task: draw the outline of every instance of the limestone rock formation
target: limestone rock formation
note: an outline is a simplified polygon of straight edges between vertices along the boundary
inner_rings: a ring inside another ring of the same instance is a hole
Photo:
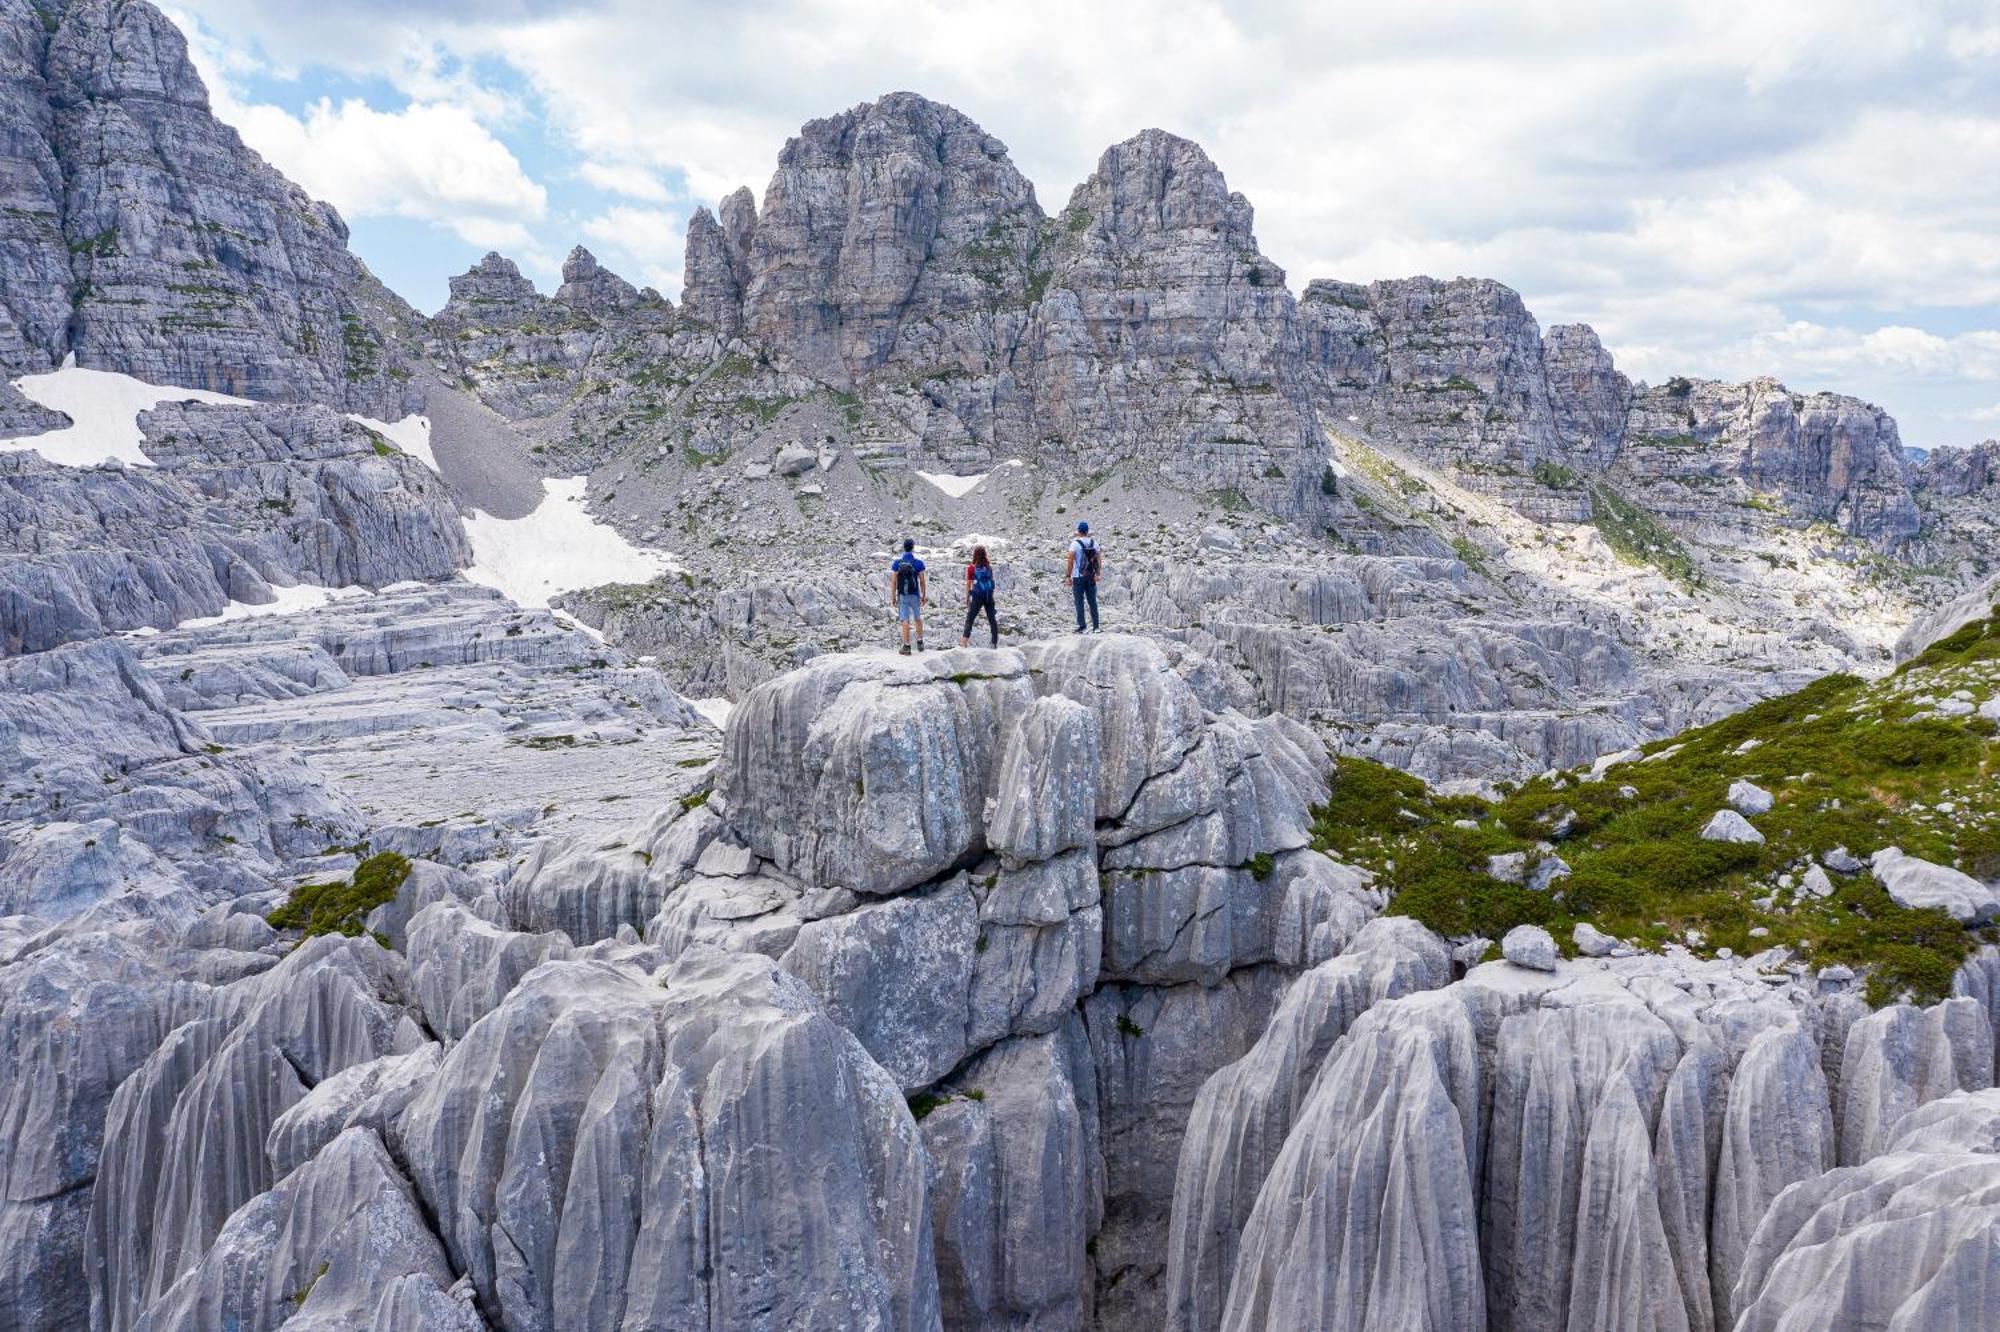
[[[1758,1226],[1736,1290],[1740,1330],[1758,1332],[1790,1326],[1978,1327],[1993,1322],[2000,1312],[1991,1280],[1997,1223],[1992,1200],[1996,1183],[1995,1092],[1981,1091],[1947,1096],[1903,1117],[1894,1136],[1864,1162],[1796,1183],[1777,1197]]]
[[[1677,380],[1636,393],[1617,476],[1632,480],[1634,494],[1647,499],[1658,478],[1700,477],[1733,478],[1755,493],[1774,495],[1800,517],[1827,521],[1881,549],[1892,549],[1917,536],[1920,525],[1894,420],[1879,408],[1835,393],[1796,394],[1766,377],[1740,385]]]
[[[562,270],[563,281],[553,299],[557,302],[594,314],[603,315],[629,309],[640,303],[640,294],[630,283],[600,265],[593,254],[582,246],[576,246],[565,260]]]
[[[930,1232],[925,1220],[925,1164],[915,1125],[896,1090],[853,1038],[826,1018],[805,988],[763,959],[692,950],[655,984],[639,969],[604,962],[557,962],[538,969],[455,1045],[436,1079],[411,1105],[395,1133],[454,1264],[469,1273],[485,1310],[503,1326],[548,1328],[563,1323],[815,1327],[936,1328],[938,1317]]]
[[[1320,478],[1294,304],[1280,271],[1256,252],[1249,207],[1196,144],[1153,129],[1110,149],[1058,218],[1046,217],[1001,143],[957,111],[899,92],[807,126],[785,148],[759,211],[743,191],[724,202],[720,221],[702,210],[689,227],[685,289],[688,314],[726,335],[741,335],[838,391],[863,393],[931,453],[959,464],[1033,452],[1051,435],[1088,444],[1047,455],[1050,464],[1081,471],[1135,458],[1181,483],[1254,495],[1291,515],[1314,510]]]
[[[750,274],[750,256],[757,225],[756,202],[748,188],[740,188],[721,201],[718,218],[705,207],[697,208],[687,232],[682,304],[692,318],[717,328],[725,337],[734,337],[742,328],[743,304]]]
[[[932,1211],[941,1295],[952,1325],[989,1319],[1052,1326],[1140,1327],[1159,1317],[1168,1204],[1187,1111],[1204,1078],[1255,1040],[1286,971],[1337,955],[1378,904],[1365,879],[1306,849],[1308,809],[1326,798],[1323,750],[1294,722],[1209,712],[1163,648],[1147,640],[1112,635],[996,652],[967,650],[910,659],[829,655],[752,691],[732,713],[710,795],[632,829],[607,853],[577,846],[530,860],[501,894],[516,924],[575,924],[598,938],[633,925],[670,958],[718,946],[771,959],[802,982],[924,1114],[937,1202]],[[601,891],[586,911],[564,880]]]
[[[977,244],[1014,260],[1014,285],[1022,285],[1022,260],[1041,220],[1031,187],[1012,165],[1003,145],[960,113],[909,93],[897,93],[830,118],[810,122],[785,147],[753,226],[735,222],[726,207],[722,236],[725,251],[749,233],[741,324],[746,334],[783,350],[803,368],[845,387],[887,362],[905,338],[925,336],[925,326],[991,302],[968,248]]]
[[[1445,984],[1450,964],[1440,941],[1412,921],[1385,917],[1365,927],[1344,952],[1307,972],[1293,982],[1256,1045],[1242,1059],[1221,1070],[1203,1086],[1191,1112],[1175,1182],[1165,1326],[1174,1329],[1217,1327],[1235,1268],[1239,1238],[1260,1190],[1328,1051],[1372,1005],[1415,991]]]
[[[1290,1116],[1284,1144],[1226,1158],[1264,1179],[1237,1177],[1234,1197],[1257,1196],[1247,1211],[1217,1212],[1208,1172],[1184,1177],[1176,1196],[1175,1327],[1768,1327],[1802,1288],[1768,1275],[1805,1216],[1846,1187],[1834,1165],[1838,1123],[1841,1161],[1864,1161],[1952,1115],[1990,1084],[1994,1030],[1979,1001],[1961,997],[1924,1011],[1897,1005],[1861,1022],[1842,1021],[1843,1003],[1724,964],[1637,958],[1560,964],[1552,976],[1490,963],[1450,986],[1377,1002],[1290,1085],[1309,1089]],[[1819,1326],[1867,1325],[1883,1298],[1922,1289],[1938,1309],[1984,1298],[1981,1280],[1938,1265],[1934,1247],[1912,1269],[1874,1275],[1875,1254],[1804,1240],[1788,1263],[1813,1261]],[[1268,1142],[1269,1102],[1239,1099],[1232,1070],[1218,1075],[1202,1104],[1231,1109],[1222,1121],[1203,1120],[1204,1140]],[[1846,1052],[1837,1084],[1824,1077],[1822,1047]],[[1219,1278],[1213,1254],[1234,1250],[1234,1264]]]
[[[418,460],[393,449],[365,428],[322,407],[229,407],[174,404],[145,413],[141,422],[153,467],[74,469],[47,462],[30,453],[0,454],[0,653],[37,651],[66,642],[136,628],[168,629],[186,619],[216,615],[233,602],[269,603],[275,586],[380,587],[407,580],[447,578],[471,559],[458,510],[440,479]]]
[[[1592,928],[1449,940],[1395,917],[1370,873],[1324,855],[1334,748],[1469,786],[1584,765],[1608,800],[1642,746],[1819,673],[1887,661],[1888,635],[1921,595],[1990,577],[1990,447],[1905,463],[1893,421],[1866,403],[1753,382],[1632,384],[1587,325],[1540,329],[1517,293],[1486,279],[1312,282],[1298,300],[1256,243],[1251,205],[1195,143],[1152,129],[1114,145],[1052,216],[990,134],[953,109],[901,92],[804,126],[759,201],[742,189],[692,220],[678,307],[574,250],[552,296],[495,253],[458,277],[434,319],[402,307],[345,250],[345,228],[218,126],[172,24],[139,0],[0,0],[0,438],[63,425],[5,381],[77,362],[268,401],[146,412],[142,466],[61,467],[28,449],[0,454],[0,1322],[53,1329],[822,1327],[1103,1329],[1983,1326],[1992,1323],[2000,956],[1983,939],[1942,1002],[1869,1008],[1851,968],[1810,969],[1783,948],[1708,961]],[[455,577],[560,476],[671,572],[529,610]],[[886,655],[879,550],[891,524],[915,534],[945,591],[974,543],[991,548],[1008,647]],[[1106,634],[1065,636],[1060,541],[1082,516],[1107,533]],[[1994,895],[1977,877],[1878,851],[1872,869],[1895,897],[1984,922]],[[1843,850],[1794,861],[1778,883],[1845,912],[1868,864]],[[1746,836],[1798,793],[1774,772],[1730,786],[1720,831]],[[1561,822],[1543,845],[1492,865],[1496,880],[1559,894]],[[421,460],[370,425],[423,405],[441,427]],[[1985,610],[1986,591],[1912,629],[1906,657]],[[734,701],[719,733],[669,683]],[[1873,552],[1945,568],[1872,584]],[[2000,701],[1964,691],[1920,705],[1965,718]]]

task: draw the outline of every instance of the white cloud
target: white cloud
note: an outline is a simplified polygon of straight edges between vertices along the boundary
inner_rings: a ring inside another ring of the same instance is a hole
[[[446,225],[473,244],[524,244],[531,236],[527,225],[545,214],[548,200],[543,186],[529,178],[513,154],[464,108],[446,104],[414,104],[396,113],[380,111],[355,98],[335,103],[323,98],[298,117],[268,104],[235,107],[235,123],[247,143],[313,194],[352,216],[400,216]]]
[[[684,213],[616,204],[603,213],[582,223],[585,236],[596,245],[598,257],[637,285],[650,285],[674,298],[679,293],[681,282],[678,260],[687,219]]]
[[[672,201],[675,196],[654,172],[639,166],[586,161],[578,169],[579,176],[587,183],[603,191],[648,202],[663,203]]]
[[[1746,359],[1766,365],[1784,364],[1805,377],[1832,378],[1860,370],[1907,378],[1955,378],[1983,382],[2000,379],[2000,331],[1975,331],[1947,337],[1909,326],[1887,325],[1865,332],[1797,320],[1778,330],[1757,333],[1747,340],[1742,354]]]

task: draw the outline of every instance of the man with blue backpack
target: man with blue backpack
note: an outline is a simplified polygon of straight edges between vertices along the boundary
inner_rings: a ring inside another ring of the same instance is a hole
[[[1087,605],[1089,613],[1089,630],[1094,633],[1099,631],[1097,584],[1102,568],[1102,555],[1086,521],[1080,521],[1076,528],[1076,535],[1068,548],[1066,573],[1073,595],[1078,633],[1085,632],[1085,610]]]
[[[968,646],[971,632],[981,609],[987,616],[992,647],[997,647],[998,641],[997,617],[995,607],[995,575],[986,548],[982,545],[974,545],[970,562],[966,569],[966,619],[960,642],[961,648]]]
[[[891,564],[891,583],[892,605],[899,621],[901,636],[900,655],[911,654],[911,635],[914,627],[916,652],[924,652],[923,606],[927,597],[927,577],[924,563],[914,552],[914,539],[905,538],[901,553]]]

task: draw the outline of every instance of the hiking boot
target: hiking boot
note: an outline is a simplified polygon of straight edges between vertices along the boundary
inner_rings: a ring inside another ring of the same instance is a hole
[[[915,646],[917,653],[921,653],[925,651],[925,646],[923,638],[918,638]]]
[[[910,655],[912,650],[909,644],[903,644],[899,650],[899,655]]]

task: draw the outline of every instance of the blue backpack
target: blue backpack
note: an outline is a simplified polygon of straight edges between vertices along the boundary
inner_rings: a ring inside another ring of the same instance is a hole
[[[991,596],[995,589],[995,582],[991,564],[982,566],[974,566],[972,572],[972,591],[977,596]]]

